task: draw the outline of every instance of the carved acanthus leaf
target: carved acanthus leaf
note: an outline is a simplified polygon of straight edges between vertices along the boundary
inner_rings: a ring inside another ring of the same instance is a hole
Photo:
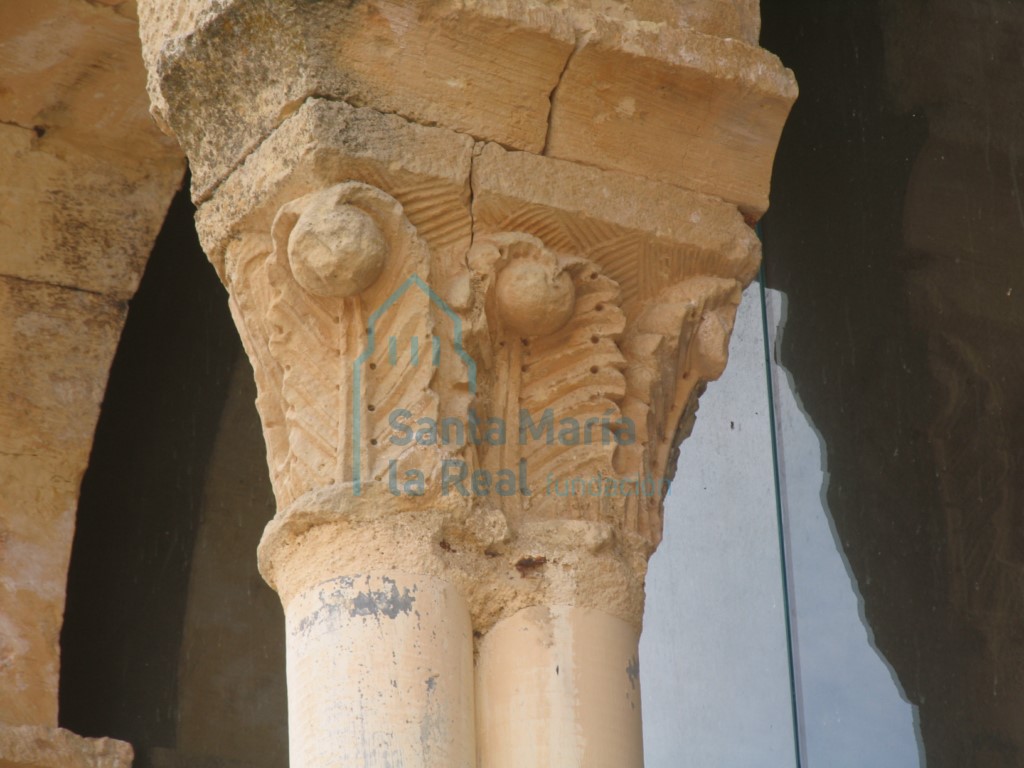
[[[429,275],[429,253],[395,199],[368,185],[350,182],[307,195],[281,207],[272,225],[273,249],[268,261],[267,349],[281,371],[280,396],[287,435],[287,454],[276,458],[284,478],[278,500],[282,508],[302,494],[334,484],[352,482],[357,493],[360,485],[382,479],[393,461],[400,472],[408,463],[430,475],[438,459],[415,444],[398,445],[393,441],[389,415],[402,410],[420,417],[437,418],[437,396],[430,387],[433,371],[431,356],[434,321],[426,286]]]
[[[481,464],[491,471],[524,471],[531,494],[500,498],[505,512],[527,514],[531,517],[597,517],[600,499],[577,495],[569,499],[554,492],[552,482],[612,475],[621,415],[618,404],[625,394],[624,360],[616,344],[625,327],[618,285],[587,259],[551,253],[538,238],[521,233],[505,233],[478,240],[469,258],[485,305],[484,337],[474,347],[477,356],[486,362],[479,369],[478,416],[498,418],[508,432],[499,445],[480,445]]]
[[[691,430],[697,401],[705,383],[721,375],[727,360],[728,343],[741,293],[741,286],[736,280],[698,276],[665,289],[650,302],[630,324],[622,343],[622,350],[628,362],[626,370],[627,391],[622,413],[636,425],[636,442],[619,450],[616,467],[620,473],[644,478],[650,491],[628,498],[624,511],[626,527],[646,537],[655,545],[660,541],[662,525],[662,498],[674,474],[678,446]]]

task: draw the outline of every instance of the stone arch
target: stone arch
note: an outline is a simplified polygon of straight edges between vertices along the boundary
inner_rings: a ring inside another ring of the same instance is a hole
[[[42,765],[79,765],[92,754],[125,761],[125,746],[83,741],[56,728],[60,633],[79,486],[86,467],[110,365],[131,298],[174,191],[180,186],[185,163],[175,144],[160,133],[150,117],[133,3],[50,0],[37,3],[8,3],[0,11],[0,175],[5,179],[0,205],[0,488],[0,689],[19,693],[0,698],[0,757]]]

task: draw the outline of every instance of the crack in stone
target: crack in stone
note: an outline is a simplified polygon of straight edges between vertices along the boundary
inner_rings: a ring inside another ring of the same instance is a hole
[[[477,142],[486,142],[491,140],[451,128],[446,127],[435,121],[420,121],[400,112],[382,110],[342,98],[319,92],[313,92],[291,101],[278,115],[278,119],[268,131],[256,138],[235,163],[231,164],[223,175],[204,189],[193,194],[193,202],[197,207],[210,200],[220,187],[260,149],[286,122],[294,117],[306,104],[316,100],[334,103],[344,104],[355,109],[366,109],[381,115],[394,115],[413,125],[429,128],[438,128],[462,136],[466,136]],[[516,148],[500,145],[510,150]]]
[[[240,168],[287,122],[291,119],[307,104],[315,100],[343,103],[354,106],[345,100],[315,91],[294,99],[282,108],[272,126],[265,132],[256,137],[237,160],[229,166],[222,176],[205,188],[193,194],[193,203],[197,207],[210,200],[220,187]]]
[[[470,160],[470,166],[468,176],[469,198],[468,205],[470,221],[470,250],[475,242],[476,231],[475,210],[475,167],[477,159],[485,146],[485,142],[481,141],[477,141],[474,145]],[[465,258],[465,263],[468,269],[468,256],[469,250],[468,248]]]
[[[586,37],[578,37],[574,48],[569,54],[559,74],[555,84],[549,94],[549,106],[545,138],[540,154],[543,155],[548,155],[549,148],[551,137],[553,121],[558,93],[564,79],[565,75],[576,55],[587,43]]]
[[[130,21],[137,25],[139,20],[130,12],[129,0],[122,0],[118,2],[111,2],[108,0],[84,0],[86,4],[98,9],[104,9],[110,12],[116,17]]]
[[[26,283],[32,285],[37,285],[44,286],[66,290],[74,291],[111,300],[122,304],[125,302],[112,295],[83,287],[37,279],[29,278],[22,276],[4,273],[0,273],[0,280],[11,280]]]
[[[193,195],[193,204],[198,208],[216,195],[217,191],[230,177],[253,157],[264,143],[286,123],[302,110],[303,106],[312,101],[327,101],[338,104],[346,104],[354,110],[369,110],[380,115],[394,115],[410,124],[426,128],[437,128],[454,133],[460,136],[468,136],[475,141],[484,142],[492,140],[454,129],[444,127],[435,121],[421,122],[399,112],[382,110],[325,93],[314,91],[291,101],[278,116],[279,120],[265,133],[257,137],[244,152],[241,158],[229,166],[222,176],[208,186]],[[496,142],[508,150],[515,150],[515,147]]]
[[[13,127],[34,133],[36,137],[40,138],[46,134],[46,127],[40,125],[26,126],[12,120],[6,120],[0,119],[0,125],[5,125]]]

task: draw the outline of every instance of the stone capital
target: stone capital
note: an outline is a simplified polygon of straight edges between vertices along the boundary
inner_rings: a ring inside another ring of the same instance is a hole
[[[494,514],[514,536],[526,526],[560,520],[594,524],[635,552],[648,555],[660,540],[662,499],[674,472],[675,449],[689,430],[703,384],[719,375],[725,364],[728,338],[741,289],[756,274],[760,245],[734,206],[670,185],[469,140],[458,134],[343,104],[318,100],[301,107],[200,210],[200,231],[231,292],[231,305],[256,372],[272,479],[280,507],[279,522],[308,518],[329,497],[340,507],[364,508],[361,499],[374,498],[374,512],[446,508],[454,518]],[[268,184],[266,171],[283,165],[285,170]]]
[[[470,765],[474,731],[486,766],[511,765],[515,744],[547,744],[536,723],[574,721],[591,736],[582,754],[565,742],[555,753],[527,755],[527,764],[634,765],[640,744],[635,672],[646,562],[661,538],[662,503],[704,385],[722,373],[739,296],[758,271],[761,247],[748,222],[764,212],[773,151],[796,89],[790,72],[756,45],[756,11],[730,14],[710,0],[682,12],[671,3],[543,3],[530,0],[323,3],[190,1],[139,4],[155,114],[180,140],[191,160],[200,238],[229,291],[231,308],[255,372],[270,473],[279,508],[260,545],[260,569],[283,599],[302,712],[345,710],[358,722],[386,722],[404,707],[404,723],[442,722],[438,758],[413,745],[414,733],[394,737],[404,758],[422,765]],[[371,620],[381,636],[418,656],[388,673],[401,696],[373,671],[374,703],[310,682],[316,665],[365,666],[361,649],[323,642],[324,632],[356,637]],[[515,703],[513,673],[548,676],[550,663],[569,674],[573,695]],[[465,654],[476,646],[476,726],[467,718]],[[520,635],[534,637],[548,650],[513,664],[507,657]],[[315,765],[315,735],[301,722],[297,765]],[[410,668],[444,681],[438,700],[418,689]],[[604,660],[623,675],[572,669],[581,656]],[[599,724],[618,717],[629,737],[618,738]],[[341,760],[352,737],[340,735],[330,754]],[[607,638],[585,648],[573,644],[580,633]],[[551,713],[504,727],[523,710]],[[582,698],[610,702],[608,711],[580,703]],[[431,612],[413,623],[414,603]],[[377,764],[361,753],[353,764]]]

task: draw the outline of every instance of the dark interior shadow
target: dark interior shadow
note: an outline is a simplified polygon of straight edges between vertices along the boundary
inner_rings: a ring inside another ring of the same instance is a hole
[[[877,646],[895,670],[903,689],[919,710],[928,766],[1016,766],[1024,763],[1022,652],[1022,464],[1024,460],[1024,366],[1021,349],[1024,314],[1018,294],[1024,284],[1024,219],[1020,204],[1019,140],[1024,136],[1024,95],[1019,85],[1024,47],[1024,3],[993,0],[846,1],[765,0],[763,44],[795,70],[802,91],[785,131],[776,161],[771,210],[763,222],[768,285],[787,293],[791,306],[781,357],[826,445],[830,475],[827,499],[839,540],[856,580]]]
[[[186,184],[171,206],[128,317],[112,369],[80,497],[61,640],[60,725],[85,736],[123,738],[136,748],[136,766],[287,765],[282,616],[275,597],[255,572],[255,543],[273,508],[248,365],[227,308],[225,292],[198,244]],[[207,736],[211,726],[218,730],[215,745]]]

